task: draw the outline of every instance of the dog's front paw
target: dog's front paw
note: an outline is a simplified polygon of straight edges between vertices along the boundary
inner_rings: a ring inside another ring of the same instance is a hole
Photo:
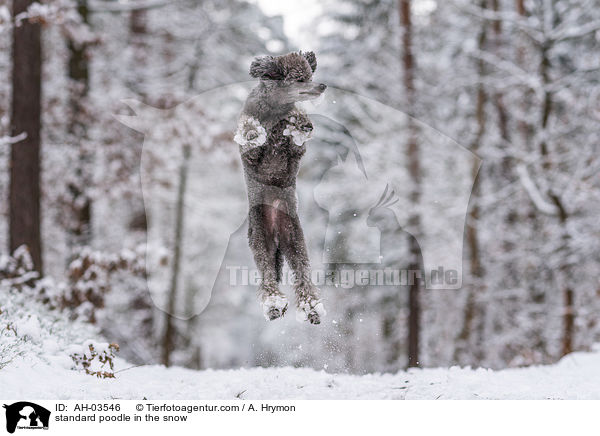
[[[295,145],[300,146],[312,138],[313,125],[307,115],[299,111],[295,111],[289,118],[283,133],[284,136],[289,136]]]
[[[243,154],[252,149],[262,146],[267,141],[267,136],[266,131],[259,121],[252,117],[242,117],[238,123],[238,127],[234,136],[234,141],[239,144],[241,153]]]
[[[255,141],[259,136],[259,132],[256,130],[250,130],[246,132],[245,137],[246,141],[248,142]]]

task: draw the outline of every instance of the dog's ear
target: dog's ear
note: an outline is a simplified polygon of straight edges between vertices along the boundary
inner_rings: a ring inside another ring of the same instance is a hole
[[[317,64],[316,57],[313,51],[309,51],[307,52],[300,52],[302,56],[306,57],[305,58],[308,62],[311,68],[313,73],[314,73],[317,67]]]
[[[251,64],[249,74],[253,77],[263,79],[276,80],[280,80],[284,79],[283,71],[278,62],[271,56],[265,56],[261,57],[257,57]]]

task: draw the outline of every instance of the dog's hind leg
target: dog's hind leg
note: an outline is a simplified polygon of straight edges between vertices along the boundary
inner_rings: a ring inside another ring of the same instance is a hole
[[[275,255],[275,260],[276,280],[279,284],[280,283],[282,282],[283,274],[283,268],[284,260],[283,253],[280,248],[277,248]]]
[[[294,273],[295,282],[294,287],[296,297],[297,313],[297,319],[300,321],[308,320],[311,324],[319,324],[321,317],[327,315],[319,294],[319,289],[311,282],[311,272],[309,259],[306,245],[298,216],[293,216],[288,216],[287,229],[289,233],[282,245],[284,255],[290,267]]]
[[[263,314],[267,320],[274,320],[283,316],[287,310],[288,304],[287,298],[279,289],[278,283],[281,277],[281,270],[279,265],[282,261],[276,242],[273,238],[268,235],[263,225],[263,205],[255,206],[250,212],[249,217],[249,228],[248,232],[249,244],[255,260],[256,265],[261,275],[261,284],[259,285],[258,292],[263,308]]]

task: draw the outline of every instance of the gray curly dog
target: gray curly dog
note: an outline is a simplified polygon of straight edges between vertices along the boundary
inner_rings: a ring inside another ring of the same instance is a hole
[[[312,83],[312,75],[317,65],[314,52],[295,52],[276,57],[268,56],[255,58],[250,67],[250,75],[261,80],[250,93],[243,108],[234,140],[239,144],[244,170],[249,202],[249,226],[248,233],[249,245],[262,278],[258,291],[266,319],[272,320],[282,317],[288,308],[287,298],[279,289],[284,258],[294,274],[294,285],[298,319],[318,324],[325,311],[317,289],[311,281],[311,269],[303,232],[297,212],[296,179],[301,159],[307,149],[305,144],[311,137],[313,126],[307,115],[295,106],[296,102],[318,98],[324,91],[327,85]]]

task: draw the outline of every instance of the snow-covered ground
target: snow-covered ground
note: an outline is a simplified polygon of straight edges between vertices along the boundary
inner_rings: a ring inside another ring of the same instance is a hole
[[[182,368],[166,368],[158,365],[134,367],[122,359],[114,358],[114,378],[99,378],[85,373],[81,365],[82,355],[89,355],[89,343],[99,353],[110,348],[98,338],[96,331],[88,324],[71,321],[58,311],[48,309],[25,292],[16,292],[0,287],[3,297],[0,303],[0,398],[9,399],[184,399],[464,399],[600,399],[600,344],[588,353],[581,352],[568,355],[555,365],[493,371],[484,369],[455,368],[417,369],[395,374],[374,374],[358,376],[295,368],[264,368],[196,371]],[[108,365],[102,365],[97,356],[90,362],[89,371],[111,371]]]
[[[422,369],[392,374],[355,376],[329,373],[307,369],[284,368],[193,371],[181,368],[167,368],[160,366],[145,366],[128,369],[116,374],[116,379],[100,379],[56,365],[47,364],[35,359],[20,358],[0,370],[0,396],[6,398],[73,399],[136,399],[145,397],[149,399],[252,399],[600,399],[600,348],[590,353],[574,353],[564,358],[556,365],[494,371],[482,369]],[[117,367],[127,363],[117,361]]]

